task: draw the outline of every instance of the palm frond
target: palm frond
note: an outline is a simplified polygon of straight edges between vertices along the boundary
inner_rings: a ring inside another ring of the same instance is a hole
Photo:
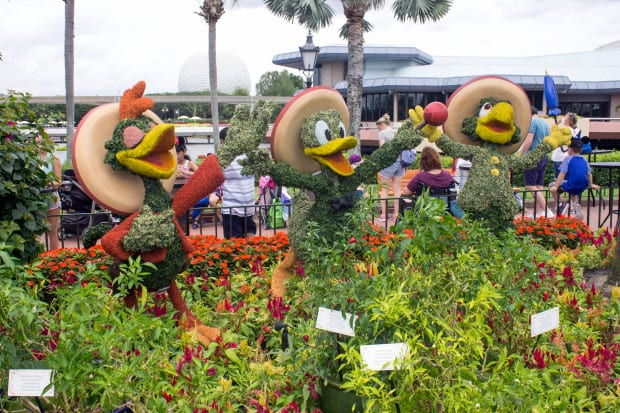
[[[348,38],[349,29],[349,25],[350,24],[346,23],[340,28],[339,33],[339,37],[345,40],[349,39]],[[374,27],[371,23],[364,19],[363,22],[363,32],[366,33],[370,32]]]
[[[275,15],[283,18],[287,21],[292,22],[296,21],[301,25],[310,30],[315,31],[328,26],[330,24],[334,14],[334,9],[330,6],[326,0],[265,0],[265,4],[270,11]]]
[[[395,0],[392,6],[393,12],[396,19],[401,22],[405,22],[408,20],[415,22],[425,23],[429,21],[438,21],[447,14],[452,4],[452,0]]]

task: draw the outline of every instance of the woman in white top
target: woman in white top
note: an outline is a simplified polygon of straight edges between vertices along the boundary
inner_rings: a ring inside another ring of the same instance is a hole
[[[381,204],[381,212],[380,221],[385,221],[387,217],[387,201],[389,189],[391,185],[394,198],[399,198],[401,194],[400,188],[402,179],[405,173],[405,169],[402,165],[399,156],[393,164],[384,169],[379,172],[379,178],[381,190],[380,195],[382,199]],[[394,138],[394,132],[391,126],[389,114],[385,114],[375,122],[380,132],[378,135],[380,147]],[[399,212],[399,202],[394,202],[394,217],[398,216]]]

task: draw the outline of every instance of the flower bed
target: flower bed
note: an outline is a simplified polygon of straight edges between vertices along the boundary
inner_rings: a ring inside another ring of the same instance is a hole
[[[308,238],[309,257],[290,282],[286,299],[275,299],[269,294],[270,273],[288,247],[286,234],[237,241],[198,236],[191,238],[197,250],[191,255],[189,268],[178,278],[183,296],[203,323],[221,328],[221,339],[204,348],[190,331],[181,331],[164,293],[141,294],[137,310],[127,309],[105,273],[111,262],[100,248],[61,250],[44,253],[36,264],[13,271],[3,269],[3,285],[0,292],[0,365],[12,368],[54,368],[56,397],[44,401],[46,410],[95,412],[111,410],[125,404],[135,411],[239,412],[319,412],[323,379],[335,379],[362,399],[367,411],[513,411],[517,404],[522,411],[618,411],[618,299],[606,297],[583,281],[584,269],[608,264],[615,239],[606,230],[595,234],[571,220],[554,227],[540,221],[518,223],[518,229],[537,224],[537,229],[494,234],[474,224],[462,223],[431,205],[416,214],[409,214],[389,233],[365,223],[355,233],[323,235],[311,225]],[[360,352],[360,345],[405,342],[411,351],[397,370],[378,372],[365,369]],[[354,337],[338,336],[314,327],[318,306],[359,315]],[[528,324],[532,315],[559,306],[560,328],[531,338]],[[0,406],[8,411],[23,402],[0,397]],[[149,269],[134,263],[127,270],[135,274]],[[0,375],[6,386],[6,369]]]

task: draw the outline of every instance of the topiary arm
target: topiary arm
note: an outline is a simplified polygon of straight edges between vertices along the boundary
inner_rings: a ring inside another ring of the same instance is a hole
[[[229,125],[225,144],[219,146],[217,150],[217,157],[223,170],[238,156],[249,152],[258,149],[260,144],[264,141],[272,115],[274,108],[273,103],[264,101],[258,101],[255,106],[253,111],[246,105],[238,105],[235,109],[234,114]]]
[[[356,184],[363,183],[376,182],[376,173],[394,163],[402,151],[406,149],[412,149],[418,146],[425,137],[419,131],[414,128],[413,124],[410,120],[406,120],[397,131],[394,138],[375,150],[370,156],[365,159],[363,163],[356,168],[355,173],[349,180]]]
[[[451,139],[446,135],[442,135],[436,143],[437,146],[442,150],[444,154],[449,156],[456,157],[464,159],[471,161],[477,152],[481,150],[480,146],[474,145],[467,145],[460,143],[456,142]]]
[[[542,143],[538,145],[535,149],[522,156],[513,156],[511,159],[511,169],[516,172],[533,168],[547,153],[560,146],[569,144],[572,136],[570,127],[560,128],[556,125],[552,125],[550,134],[544,138]]]
[[[509,168],[514,172],[520,172],[535,167],[538,162],[545,156],[547,156],[547,153],[553,150],[553,147],[547,142],[543,141],[542,143],[538,145],[535,149],[529,152],[522,156],[515,154],[512,155],[509,160]]]
[[[291,166],[285,163],[274,163],[271,175],[278,185],[311,190],[318,193],[328,192],[325,184],[327,181],[322,174],[314,174],[316,175],[298,171]]]

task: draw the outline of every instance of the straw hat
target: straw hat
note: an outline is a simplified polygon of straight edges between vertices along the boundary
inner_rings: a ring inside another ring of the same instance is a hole
[[[339,92],[332,88],[321,86],[317,86],[305,90],[291,99],[280,112],[273,126],[271,137],[271,150],[272,158],[277,162],[285,162],[301,172],[312,173],[319,171],[319,163],[304,153],[304,148],[300,138],[301,127],[307,117],[324,110],[334,109],[340,112],[344,125],[349,125],[349,113],[345,102]]]
[[[121,215],[128,215],[136,211],[141,207],[144,196],[144,186],[140,178],[127,172],[114,170],[104,162],[106,151],[104,146],[105,142],[111,139],[116,126],[120,121],[120,103],[109,103],[97,107],[88,112],[81,120],[75,132],[72,147],[72,161],[76,176],[87,195],[101,206]],[[173,187],[176,178],[174,174],[169,178],[161,181],[169,193]],[[152,119],[156,124],[163,123],[152,111],[148,110],[143,114]],[[174,148],[170,151],[175,153]]]
[[[462,85],[451,95],[447,102],[448,118],[444,125],[444,131],[451,139],[457,142],[470,145],[481,145],[479,141],[474,141],[461,131],[462,124],[465,118],[476,116],[482,98],[492,97],[501,101],[509,101],[513,107],[515,124],[520,128],[520,141],[508,146],[499,146],[498,151],[507,154],[513,153],[518,149],[528,133],[531,120],[531,108],[528,96],[520,86],[505,78],[498,76],[483,76],[474,79]]]

